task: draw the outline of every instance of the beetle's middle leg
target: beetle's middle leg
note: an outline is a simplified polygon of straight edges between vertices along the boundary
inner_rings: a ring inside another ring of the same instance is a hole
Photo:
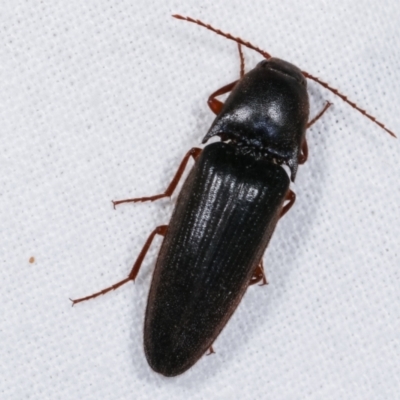
[[[279,218],[282,218],[290,209],[293,205],[296,199],[296,195],[290,188],[287,194],[285,201],[288,201],[288,203],[283,206],[280,213]]]
[[[260,262],[253,273],[253,275],[250,280],[249,285],[253,285],[261,281],[262,281],[262,284],[258,285],[261,286],[268,284],[264,270],[263,261],[262,259]]]
[[[121,286],[130,281],[134,281],[136,278],[141,266],[143,261],[152,242],[155,236],[158,234],[162,236],[165,236],[168,226],[164,224],[163,226],[159,226],[153,230],[153,231],[149,236],[139,255],[136,260],[128,277],[107,288],[88,296],[74,300],[71,299],[73,305],[99,296],[107,293],[113,290],[117,289]]]
[[[301,153],[298,159],[298,163],[299,165],[303,164],[307,161],[308,157],[308,147],[306,137],[304,137],[303,142],[301,146]]]
[[[193,148],[189,150],[183,159],[174,177],[170,183],[168,187],[164,193],[152,196],[146,197],[128,199],[115,201],[112,201],[114,207],[119,204],[124,203],[131,202],[135,202],[154,201],[166,197],[170,197],[175,189],[184,171],[190,157],[192,157],[195,161],[201,153],[202,149],[198,148]]]
[[[253,275],[250,280],[249,285],[253,285],[261,281],[263,282],[260,286],[262,286],[268,284],[265,273],[263,264],[263,260],[262,259],[254,271]],[[289,202],[283,206],[281,212],[279,216],[279,218],[283,217],[290,209],[293,205],[297,196],[295,194],[290,188],[287,194],[285,201]]]

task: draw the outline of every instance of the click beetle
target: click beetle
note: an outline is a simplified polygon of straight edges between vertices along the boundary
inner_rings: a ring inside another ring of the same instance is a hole
[[[184,157],[172,181],[164,193],[154,196],[115,201],[114,206],[126,202],[152,201],[171,196],[190,158],[195,159],[195,164],[184,183],[168,226],[159,226],[150,234],[128,277],[112,286],[89,296],[73,300],[74,304],[102,295],[121,286],[130,280],[134,281],[154,237],[158,234],[164,236],[151,283],[144,323],[144,350],[149,364],[154,371],[170,377],[181,374],[190,368],[209,349],[237,307],[248,286],[258,282],[266,283],[262,262],[262,258],[278,220],[288,211],[295,201],[295,195],[289,186],[295,179],[298,166],[307,160],[306,129],[322,116],[329,107],[328,102],[316,117],[309,122],[309,103],[306,78],[314,80],[349,104],[389,133],[396,136],[382,124],[328,84],[287,62],[276,58],[251,44],[192,18],[175,15],[173,17],[198,24],[237,43],[241,62],[240,79],[214,92],[208,99],[208,105],[217,116],[203,139],[203,145],[212,137],[219,136],[221,141],[206,145],[204,149],[193,148]],[[241,46],[245,46],[258,52],[265,58],[250,72],[244,74],[244,61]],[[230,92],[223,104],[217,97]],[[284,166],[289,167],[290,175],[285,171]]]

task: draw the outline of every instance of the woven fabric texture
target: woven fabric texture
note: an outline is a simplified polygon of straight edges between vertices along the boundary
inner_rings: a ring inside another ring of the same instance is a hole
[[[153,399],[391,400],[400,398],[400,256],[399,251],[400,223],[399,142],[317,83],[308,81],[312,116],[329,100],[334,106],[308,131],[309,159],[299,170],[293,189],[298,196],[294,207],[279,223],[264,258],[269,286],[250,288],[232,319],[214,344],[215,355],[202,358],[190,371],[176,378],[165,378],[151,371],[143,352],[143,322],[149,284],[161,239],[155,240],[135,284],[129,283],[117,291],[71,308],[69,297],[77,299],[125,278],[149,233],[158,225],[167,224],[177,197],[148,204],[124,205],[114,211],[110,200],[162,193],[187,150],[199,144],[214,117],[205,103],[210,93],[239,77],[239,61],[236,44],[202,28],[170,17],[174,13],[189,15],[237,35],[327,81],[400,135],[400,3],[389,0],[279,1],[126,1],[41,1],[4,0],[0,8],[0,117],[1,135],[0,158],[1,283],[0,300],[0,398],[10,400],[33,399]],[[252,68],[262,56],[245,49],[246,69]]]

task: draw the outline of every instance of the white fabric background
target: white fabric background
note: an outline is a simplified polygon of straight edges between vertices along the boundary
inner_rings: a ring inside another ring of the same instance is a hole
[[[299,171],[296,183],[297,203],[279,224],[264,259],[270,284],[264,288],[251,287],[233,318],[215,343],[216,355],[202,358],[191,370],[178,378],[165,378],[153,372],[145,360],[142,343],[143,318],[149,284],[160,240],[154,244],[135,285],[131,283],[111,294],[72,308],[68,299],[87,295],[125,277],[150,231],[158,225],[167,223],[176,197],[151,204],[125,205],[114,211],[110,200],[163,192],[185,152],[200,141],[214,118],[205,103],[210,92],[236,79],[240,68],[235,44],[191,24],[170,18],[173,12],[198,18],[241,37],[329,82],[400,134],[399,102],[400,98],[400,3],[388,0],[328,1],[166,1],[2,1],[0,17],[0,117],[1,135],[0,158],[1,283],[0,300],[0,398],[5,399],[383,399],[400,398],[400,258],[399,161],[400,143],[317,84],[310,82],[309,90],[313,116],[329,98],[335,104],[308,133],[309,160]],[[248,69],[261,59],[255,52],[245,51]]]

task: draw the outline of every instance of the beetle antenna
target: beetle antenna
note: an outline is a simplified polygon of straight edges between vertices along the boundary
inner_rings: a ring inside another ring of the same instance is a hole
[[[190,17],[186,17],[176,14],[171,16],[172,17],[194,23],[214,32],[215,33],[222,36],[226,38],[234,41],[259,53],[267,59],[273,57],[268,53],[255,46],[249,42],[245,41],[239,37],[233,37],[230,33],[226,33],[207,24],[199,20],[194,19]]]
[[[369,114],[364,110],[360,108],[357,104],[349,100],[346,96],[341,93],[336,89],[330,86],[329,84],[310,74],[308,72],[302,71],[302,73],[305,77],[315,81],[316,82],[339,97],[345,102],[376,124],[381,128],[387,132],[392,136],[396,138],[396,135],[392,131],[385,127],[383,123],[379,121],[373,116]],[[249,42],[245,41],[239,37],[233,37],[230,33],[226,33],[203,22],[199,20],[175,14],[173,17],[178,19],[183,20],[194,23],[214,32],[219,35],[236,42],[240,45],[242,45],[253,50],[257,52],[267,59],[272,57],[270,54],[255,46]]]
[[[238,48],[240,60],[240,79],[241,77],[242,79],[245,74],[245,61],[241,46],[240,42],[239,44],[238,42]]]
[[[336,89],[330,86],[329,85],[329,84],[310,74],[308,72],[302,71],[302,73],[305,77],[310,79],[313,80],[339,97],[345,102],[349,104],[352,107],[368,118],[392,136],[396,138],[396,136],[392,131],[385,127],[385,125],[379,121],[374,117],[366,112],[366,111],[362,109],[355,103],[349,100],[346,96],[341,93]]]

